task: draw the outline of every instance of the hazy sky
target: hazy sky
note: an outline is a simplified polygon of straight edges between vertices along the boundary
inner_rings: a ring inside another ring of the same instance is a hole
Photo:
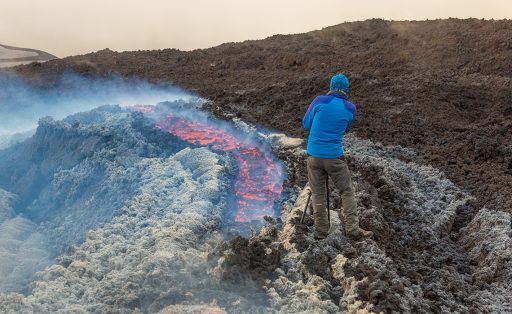
[[[350,1],[334,0],[162,0],[0,0],[0,43],[16,46],[41,49],[61,57],[94,51],[108,47],[118,51],[144,49],[175,48],[185,50],[210,47],[225,42],[264,38],[274,34],[300,33],[348,21],[363,20],[374,17],[397,20],[418,20],[453,17],[465,18],[472,17],[494,19],[512,18],[512,0],[356,0]]]

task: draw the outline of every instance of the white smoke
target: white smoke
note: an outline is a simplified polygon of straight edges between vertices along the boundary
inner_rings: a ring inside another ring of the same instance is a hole
[[[176,87],[166,84],[153,84],[135,78],[127,79],[117,76],[105,78],[87,78],[71,73],[65,73],[52,86],[40,87],[11,74],[0,74],[0,150],[2,142],[2,137],[31,130],[35,128],[39,119],[45,116],[51,116],[57,119],[61,119],[73,113],[90,110],[102,105],[112,105],[131,106],[137,104],[154,104],[166,101],[183,100],[188,101],[196,97]]]

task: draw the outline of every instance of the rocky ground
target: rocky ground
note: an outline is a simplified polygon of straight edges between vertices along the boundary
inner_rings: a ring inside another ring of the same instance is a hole
[[[510,282],[512,231],[510,214],[485,208],[481,209],[468,225],[461,226],[461,213],[471,204],[472,196],[446,178],[445,174],[434,168],[404,161],[416,155],[414,151],[396,146],[384,146],[351,136],[347,140],[347,148],[351,151],[349,158],[357,191],[362,226],[375,232],[375,239],[358,242],[348,241],[341,233],[340,221],[335,213],[331,212],[333,222],[329,237],[321,242],[313,239],[313,222],[308,215],[304,225],[299,222],[307,197],[308,186],[300,192],[295,203],[284,205],[283,221],[271,221],[260,233],[247,240],[235,239],[220,252],[224,259],[221,267],[227,275],[227,280],[236,282],[241,279],[231,273],[253,273],[252,279],[265,278],[261,284],[271,298],[272,307],[282,312],[296,313],[509,313],[512,309],[512,289]],[[332,191],[334,208],[339,208],[340,198]],[[289,165],[296,164],[289,159]],[[299,153],[296,161],[301,161]]]
[[[211,49],[184,52],[176,50],[143,51],[118,53],[109,50],[14,68],[17,73],[45,86],[69,68],[84,75],[120,73],[128,77],[137,76],[156,82],[173,82],[211,100],[207,108],[222,118],[233,114],[245,121],[265,126],[296,137],[306,137],[299,121],[313,97],[327,89],[329,76],[340,70],[348,74],[352,83],[351,98],[358,106],[358,120],[354,127],[354,135],[347,143],[358,192],[363,226],[376,231],[375,240],[356,243],[348,242],[336,227],[329,239],[319,243],[312,241],[308,227],[297,225],[297,217],[304,204],[304,195],[298,192],[306,184],[303,169],[303,156],[300,152],[283,151],[280,156],[288,162],[290,194],[298,203],[284,207],[284,222],[274,221],[258,235],[248,239],[238,239],[218,251],[228,281],[242,280],[233,274],[238,267],[254,273],[275,306],[289,312],[306,311],[328,312],[365,310],[379,312],[512,312],[511,281],[512,145],[512,21],[450,20],[421,22],[390,22],[379,20],[343,24],[308,33],[288,36],[278,35],[264,40],[225,44]]]

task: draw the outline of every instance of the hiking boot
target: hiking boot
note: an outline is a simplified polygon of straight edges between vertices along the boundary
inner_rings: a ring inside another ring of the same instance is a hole
[[[346,236],[353,240],[359,240],[365,238],[371,238],[373,237],[373,233],[374,232],[365,230],[359,227],[358,228],[349,232],[346,232]]]
[[[317,240],[321,240],[325,239],[328,235],[328,233],[324,232],[315,232],[314,235],[314,239]]]

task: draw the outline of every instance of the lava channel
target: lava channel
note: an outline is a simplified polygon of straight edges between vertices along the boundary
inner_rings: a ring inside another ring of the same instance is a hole
[[[192,144],[206,146],[212,149],[231,153],[235,156],[238,166],[238,175],[235,184],[235,190],[237,209],[234,219],[238,222],[248,222],[261,220],[266,216],[275,216],[274,207],[276,203],[280,198],[283,188],[283,170],[281,164],[268,153],[260,149],[257,145],[249,144],[238,136],[214,125],[202,122],[195,122],[183,117],[178,117],[168,113],[155,117],[157,127]],[[138,105],[133,107],[134,110],[146,113],[155,113],[155,106]]]

